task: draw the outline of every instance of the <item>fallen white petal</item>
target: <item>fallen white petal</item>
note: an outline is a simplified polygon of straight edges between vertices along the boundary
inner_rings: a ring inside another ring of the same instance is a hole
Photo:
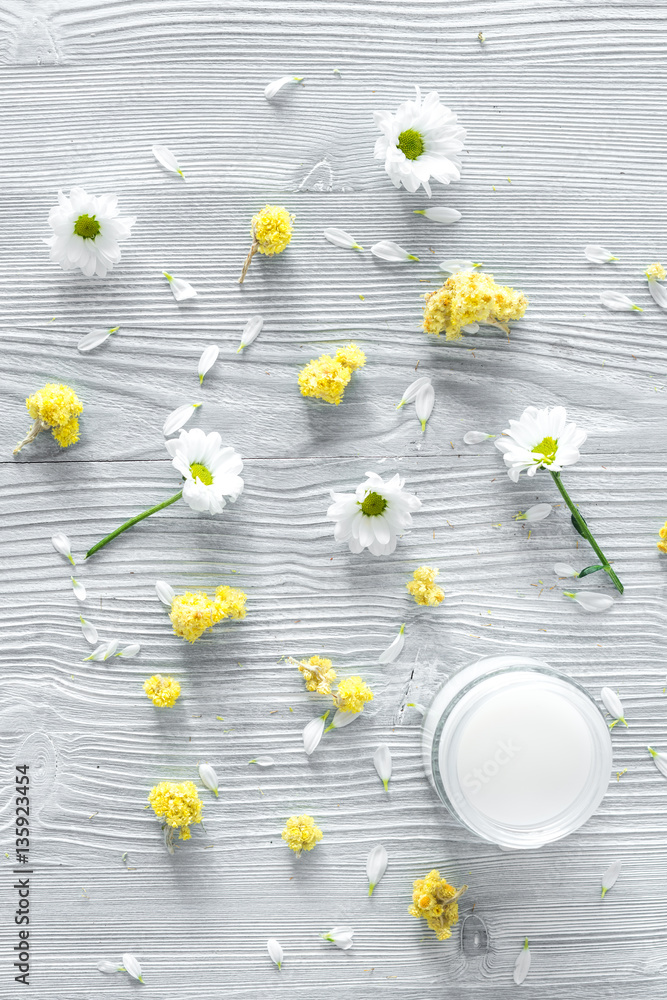
[[[390,262],[398,262],[412,260],[418,261],[419,258],[411,254],[393,241],[385,240],[374,244],[371,248],[371,253],[381,259]]]
[[[380,655],[377,662],[380,664],[390,663],[397,659],[403,649],[405,641],[405,626],[403,623],[398,634],[391,643]]]
[[[291,82],[300,82],[304,77],[286,76],[269,83],[264,90],[264,95],[267,100],[271,99],[287,84]]]
[[[66,557],[72,565],[76,565],[71,553],[71,547],[69,538],[64,533],[60,532],[53,535],[51,539],[53,545],[57,552]]]
[[[250,318],[245,325],[242,335],[240,344],[237,353],[238,353],[253,342],[257,337],[263,328],[264,320],[262,316],[257,315]]]
[[[430,416],[434,405],[435,395],[433,386],[430,382],[421,387],[418,391],[415,401],[416,414],[421,423],[422,433],[425,432],[426,423]]]
[[[439,266],[441,270],[452,274],[464,271],[471,271],[475,268],[482,265],[469,260],[457,259],[448,259],[442,262],[441,262]]]
[[[523,948],[516,960],[513,975],[514,981],[518,986],[524,981],[529,971],[531,963],[531,959],[530,950],[528,946],[528,939],[526,938]]]
[[[156,593],[160,601],[166,606],[171,607],[171,605],[175,596],[175,592],[171,586],[164,581],[158,580],[160,581],[156,581],[155,587]]]
[[[431,207],[424,210],[414,210],[414,214],[422,215],[431,221],[446,224],[450,224],[460,220],[462,216],[460,212],[452,208],[444,207]]]
[[[122,962],[126,972],[133,978],[143,983],[142,972],[140,964],[134,955],[128,953],[122,954]]]
[[[354,934],[354,930],[348,926],[336,926],[328,932],[321,935],[323,939],[335,944],[340,950],[347,950],[353,946],[353,942],[352,938]]]
[[[262,767],[267,767],[275,765],[276,762],[274,758],[270,756],[266,756],[253,759],[248,763],[259,765],[258,766]]]
[[[184,179],[184,175],[175,156],[167,146],[155,144],[151,148],[153,154],[160,164],[168,170],[179,175]]]
[[[163,426],[163,433],[165,437],[169,436],[177,431],[189,421],[196,409],[202,405],[201,403],[196,403],[192,404],[185,404],[180,406],[171,412],[166,419]]]
[[[111,962],[107,960],[102,960],[97,963],[97,969],[101,972],[107,974],[114,974],[120,971],[119,964]]]
[[[200,778],[205,787],[214,793],[217,798],[218,796],[218,777],[214,768],[207,763],[200,763],[198,769]]]
[[[120,650],[115,655],[119,657],[131,658],[137,655],[140,651],[141,647],[139,643],[132,643]]]
[[[329,227],[322,232],[326,240],[338,247],[359,250],[364,250],[351,235],[344,230],[334,227]]]
[[[86,590],[84,585],[79,582],[73,577],[70,577],[75,597],[81,602],[86,601]]]
[[[77,349],[83,353],[89,352],[100,346],[114,333],[120,328],[116,327],[114,328],[97,330],[87,334],[78,342]]]
[[[88,657],[84,658],[84,662],[89,661],[104,661],[115,654],[119,644],[119,639],[114,639],[102,644],[95,649]]]
[[[624,721],[624,711],[622,703],[617,694],[610,687],[603,687],[601,691],[601,698],[604,705],[612,719]]]
[[[174,298],[177,302],[192,298],[197,296],[197,292],[191,284],[183,279],[178,278],[164,271],[162,273],[168,280]]]
[[[463,437],[463,442],[468,445],[478,444],[485,440],[486,440],[496,437],[494,435],[479,431],[467,431]]]
[[[369,885],[369,889],[368,896],[372,895],[374,889],[384,875],[388,862],[388,854],[384,846],[380,844],[371,849],[368,856],[366,868]]]
[[[555,563],[553,569],[556,574],[561,577],[578,577],[578,570],[568,564],[562,563]]]
[[[413,401],[416,397],[419,390],[424,386],[431,383],[430,377],[423,376],[411,383],[405,391],[400,402],[399,403],[396,408],[400,408],[406,404]]]
[[[613,311],[643,311],[640,307],[636,306],[629,297],[622,293],[610,290],[600,293],[599,299],[602,305]]]
[[[515,520],[540,521],[549,516],[553,509],[552,505],[547,503],[535,505],[529,508],[524,512],[515,515]]]
[[[283,950],[279,942],[274,938],[267,939],[267,950],[270,957],[280,970],[284,957]]]
[[[373,757],[373,762],[379,777],[383,783],[385,791],[388,791],[388,784],[392,774],[392,757],[388,744],[380,744],[376,750]]]
[[[94,644],[98,642],[98,633],[96,627],[81,616],[80,618],[82,630],[84,637],[90,644]]]
[[[319,744],[323,736],[326,719],[329,713],[327,712],[322,716],[312,720],[304,727],[302,735],[304,748],[307,755],[311,755]]]
[[[594,245],[589,245],[584,248],[584,254],[589,261],[596,263],[603,263],[611,261],[618,260],[618,258],[612,255],[610,251],[603,247]]]
[[[600,612],[606,610],[613,605],[614,599],[609,595],[593,591],[585,591],[581,592],[569,593],[563,592],[568,596],[575,600],[585,610],[591,612]]]
[[[648,288],[652,297],[658,306],[663,309],[667,309],[667,287],[654,280],[648,280]]]
[[[617,880],[620,873],[622,863],[619,861],[614,861],[609,867],[602,876],[601,885],[602,889],[601,896],[603,898],[608,890],[611,889]]]
[[[474,334],[478,332],[480,328],[480,324],[476,321],[465,325],[461,327],[462,331],[469,334]]]
[[[198,365],[198,371],[200,382],[201,384],[205,375],[210,369],[218,358],[219,352],[219,348],[215,345],[210,345],[205,348],[200,357]]]
[[[338,709],[334,715],[331,723],[331,727],[336,729],[345,727],[357,719],[362,713],[345,712],[339,709]]]
[[[648,749],[653,759],[655,765],[662,775],[667,778],[667,754],[657,752],[649,746]]]

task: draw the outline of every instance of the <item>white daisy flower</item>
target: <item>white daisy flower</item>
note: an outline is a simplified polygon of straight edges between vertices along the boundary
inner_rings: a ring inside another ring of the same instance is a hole
[[[193,510],[200,512],[220,513],[225,505],[225,496],[235,501],[242,492],[244,484],[239,475],[243,467],[241,456],[231,447],[222,447],[221,437],[216,431],[206,434],[199,428],[188,431],[181,430],[179,438],[166,441],[166,447],[173,460],[172,465],[184,476],[183,498]]]
[[[612,290],[608,290],[601,293],[599,297],[602,305],[613,311],[643,311],[643,309],[632,302],[632,300],[625,294]]]
[[[462,216],[460,212],[455,209],[446,207],[434,207],[423,210],[414,210],[414,214],[418,214],[423,216],[431,221],[447,225],[460,220]]]
[[[614,261],[620,259],[612,255],[610,251],[603,247],[595,245],[589,245],[584,248],[584,254],[588,260],[594,263],[602,263]]]
[[[58,205],[51,208],[48,221],[54,235],[44,241],[51,249],[50,260],[61,265],[65,271],[80,269],[84,275],[104,277],[121,258],[119,243],[128,238],[137,217],[119,217],[116,195],[108,194],[97,197],[89,194],[81,187],[71,187],[69,197],[59,190]]]
[[[398,534],[408,529],[411,524],[411,513],[421,508],[421,502],[415,495],[403,490],[404,480],[397,474],[385,483],[377,473],[368,472],[366,481],[358,486],[354,493],[331,493],[333,501],[327,512],[327,517],[335,522],[334,538],[338,541],[348,542],[351,553],[361,553],[365,547],[375,556],[392,554],[396,547]]]
[[[174,298],[177,302],[189,299],[197,296],[197,292],[193,286],[185,280],[174,276],[163,270],[162,274],[168,281]]]
[[[383,240],[370,247],[372,255],[389,262],[399,262],[411,260],[418,261],[418,257],[411,254],[395,242],[388,240]]]
[[[562,407],[538,409],[532,406],[525,409],[519,421],[510,420],[510,428],[503,431],[504,436],[493,443],[502,453],[511,480],[517,483],[521,471],[527,471],[528,476],[534,476],[539,468],[545,467],[554,472],[561,471],[564,467],[576,463],[580,456],[578,448],[586,441],[587,434],[573,423],[567,423],[566,410]]]
[[[395,115],[388,112],[374,112],[374,120],[382,135],[375,143],[374,157],[385,161],[385,169],[395,187],[402,186],[414,194],[422,185],[427,195],[431,196],[430,177],[446,185],[460,178],[461,163],[458,154],[464,147],[465,130],[457,123],[457,115],[440,102],[437,91],[430,92],[422,102],[420,88],[416,87],[416,98],[399,105]]]

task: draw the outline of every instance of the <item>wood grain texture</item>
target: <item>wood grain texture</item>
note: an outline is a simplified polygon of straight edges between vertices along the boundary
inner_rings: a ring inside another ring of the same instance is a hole
[[[527,934],[534,964],[521,992],[530,1000],[655,1000],[667,970],[667,785],[646,754],[647,743],[667,750],[664,646],[666,567],[654,545],[665,516],[667,315],[649,297],[642,269],[664,256],[664,131],[655,126],[667,46],[663,5],[528,0],[306,4],[5,0],[0,16],[3,135],[0,151],[1,557],[0,759],[4,776],[19,762],[31,763],[34,862],[32,995],[42,1000],[128,995],[243,998],[510,997],[513,962]],[[613,731],[615,776],[599,811],[576,835],[536,852],[507,853],[471,837],[440,807],[421,770],[419,716],[409,703],[427,703],[448,675],[481,656],[513,651],[541,657],[597,693],[604,683],[619,690],[631,728]],[[563,404],[590,436],[566,482],[627,588],[609,613],[590,616],[564,598],[552,564],[590,562],[549,479],[511,484],[492,442],[470,448],[461,442],[466,429],[498,432],[528,404]],[[464,214],[446,229],[412,214],[426,199],[395,191],[373,155],[372,111],[406,99],[414,82],[438,88],[469,130],[462,181],[433,195]],[[82,607],[72,596],[67,563],[50,546],[55,529],[68,533],[78,560],[101,535],[178,488],[160,428],[177,404],[204,401],[190,425],[218,431],[244,455],[245,492],[220,517],[208,520],[179,503],[141,524],[75,571],[89,591]],[[87,281],[48,264],[46,216],[59,187],[118,191],[124,212],[139,216],[121,263],[105,281]],[[499,279],[527,291],[531,308],[508,337],[489,329],[452,345],[420,332],[421,296],[444,279],[437,262],[458,255],[482,261]],[[330,489],[351,490],[369,469],[402,476],[424,504],[392,557],[353,556],[335,541],[326,514]],[[285,656],[329,655],[342,675],[360,671],[376,693],[363,719],[327,738],[310,759],[302,752],[301,729],[322,709]],[[413,880],[434,866],[470,887],[460,911],[484,919],[491,942],[485,958],[466,958],[458,938],[441,945],[407,913]],[[192,647],[175,637],[153,589],[158,578],[181,590],[231,583],[248,593],[248,619],[224,624]],[[205,826],[170,859],[145,798],[157,780],[193,778],[202,759],[219,770],[220,799],[205,792]],[[73,385],[85,403],[80,444],[61,453],[46,434],[14,460],[10,450],[28,427],[24,397],[54,377]],[[337,409],[298,396],[297,373],[307,360],[353,339],[368,356]],[[254,262],[245,286],[235,283],[247,248],[249,217],[266,201],[285,203],[297,216],[294,242],[282,257]],[[347,228],[364,246],[391,237],[421,257],[414,265],[394,266],[331,246],[320,235],[329,224]],[[286,816],[303,810],[315,816],[326,837],[312,854],[295,862],[279,837]],[[92,663],[78,624],[81,611],[104,638],[142,642],[140,657]],[[424,436],[411,409],[394,407],[417,368],[433,377],[437,403]],[[403,585],[423,562],[439,566],[447,600],[437,611],[411,604]],[[10,995],[13,935],[10,860],[0,896],[0,975]],[[184,692],[173,711],[157,712],[141,692],[144,678],[157,670],[177,676]],[[97,973],[95,963],[130,950],[142,960],[146,986]],[[371,900],[366,896],[365,856],[378,841],[389,849],[390,867]],[[187,184],[161,170],[149,153],[152,142],[168,143],[186,169]],[[645,312],[608,314],[597,299],[606,287],[625,291]],[[316,936],[337,923],[355,926],[355,947],[343,954]],[[371,763],[380,742],[391,745],[395,774],[386,795]],[[165,268],[195,284],[199,298],[177,305],[160,273]],[[81,356],[75,344],[91,328],[122,326],[99,351]],[[262,335],[241,355],[235,354],[242,326],[256,312],[266,317]],[[306,78],[268,104],[261,94],[267,81],[292,71]],[[513,516],[538,500],[555,503],[553,515],[530,529]],[[582,257],[584,243],[607,244],[621,261],[599,268]],[[387,668],[375,661],[405,621],[406,651]],[[220,359],[199,388],[196,361],[209,342],[221,346]],[[0,797],[3,852],[13,850],[13,798]],[[618,857],[624,866],[614,891],[599,900],[599,876]],[[268,936],[278,936],[287,956],[279,973],[264,950]],[[276,757],[273,769],[248,764],[258,754]]]

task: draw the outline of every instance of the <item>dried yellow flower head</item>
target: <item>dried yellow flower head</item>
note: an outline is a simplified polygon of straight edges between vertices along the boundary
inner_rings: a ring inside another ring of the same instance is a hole
[[[439,573],[439,569],[423,565],[414,570],[413,579],[406,584],[406,588],[413,597],[416,603],[420,605],[433,607],[439,605],[444,599],[444,592],[435,582],[435,578]]]
[[[659,531],[659,535],[660,541],[657,542],[657,546],[660,551],[667,554],[667,520],[663,527]]]
[[[522,292],[495,283],[492,274],[461,271],[450,276],[441,288],[425,296],[423,329],[428,333],[438,335],[445,330],[447,340],[461,339],[461,328],[474,322],[498,326],[509,334],[508,322],[523,317],[529,302]]]
[[[215,598],[210,598],[204,591],[187,592],[174,598],[169,611],[174,633],[190,642],[194,642],[202,636],[203,632],[225,618],[241,619],[245,617],[246,594],[240,590],[226,586],[216,588]]]
[[[180,783],[171,781],[163,781],[151,789],[148,800],[158,818],[163,820],[166,825],[174,830],[179,828],[179,838],[185,840],[190,839],[189,825],[201,822],[203,805],[198,795],[197,789],[194,783],[190,781]]]
[[[364,365],[366,361],[365,353],[354,342],[338,350],[335,357],[325,354],[307,364],[301,371],[298,378],[302,396],[319,398],[330,404],[338,405],[342,399],[344,391],[351,378],[352,372]]]
[[[299,856],[303,850],[311,851],[323,837],[322,831],[316,826],[313,818],[309,815],[289,816],[282,832],[282,839],[286,841],[289,848]]]
[[[148,697],[156,707],[173,707],[177,699],[180,695],[180,687],[179,683],[169,676],[165,677],[160,674],[156,674],[147,679],[143,684],[143,688]]]
[[[360,676],[352,676],[340,681],[333,697],[334,702],[340,711],[356,713],[363,711],[365,704],[373,700],[373,693]]]
[[[336,672],[332,667],[331,660],[314,655],[307,661],[301,661],[297,664],[299,671],[303,674],[307,690],[321,694],[327,695],[331,694],[331,684],[336,678]]]
[[[661,264],[656,262],[648,267],[645,273],[648,280],[663,280],[667,275],[665,269]]]
[[[50,429],[55,440],[63,449],[79,441],[79,423],[77,418],[83,410],[83,406],[73,389],[63,384],[49,383],[26,399],[26,408],[34,423],[27,435],[16,447],[12,453],[17,454],[24,445],[34,440],[41,431]]]
[[[239,283],[243,283],[253,256],[257,252],[269,256],[282,253],[290,243],[295,216],[287,211],[283,206],[267,205],[251,218],[251,227],[252,245],[244,263]]]
[[[458,905],[457,901],[467,889],[466,885],[457,890],[441,877],[438,870],[432,870],[425,878],[415,880],[413,884],[413,903],[407,911],[417,919],[425,919],[430,929],[434,931],[438,940],[445,940],[451,937],[451,927],[458,922]]]

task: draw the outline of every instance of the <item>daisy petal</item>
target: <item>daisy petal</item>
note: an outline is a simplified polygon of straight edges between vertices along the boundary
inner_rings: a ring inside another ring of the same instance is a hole
[[[180,168],[177,160],[175,156],[167,146],[155,144],[151,148],[153,154],[160,164],[166,169],[179,175],[185,180],[183,172]]]

